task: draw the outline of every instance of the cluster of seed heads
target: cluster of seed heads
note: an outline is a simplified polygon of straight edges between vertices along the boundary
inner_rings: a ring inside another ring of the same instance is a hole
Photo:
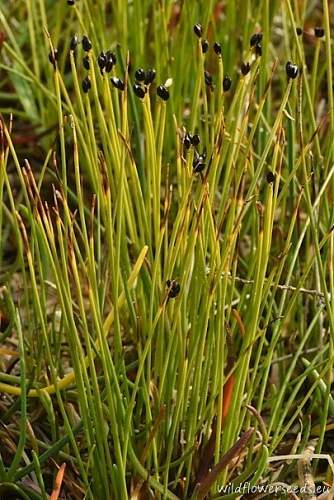
[[[104,71],[108,73],[110,72],[117,61],[116,56],[113,52],[109,50],[109,51],[100,53],[97,59],[98,65],[102,75]]]
[[[136,96],[142,99],[144,98],[149,86],[154,82],[156,75],[156,71],[152,68],[145,70],[139,67],[135,72],[135,82],[133,85],[133,90]],[[116,56],[111,50],[98,54],[97,61],[101,74],[105,72],[109,73],[116,63]],[[250,45],[255,51],[256,55],[262,55],[262,33],[256,32],[250,38]],[[294,79],[298,76],[299,70],[298,66],[290,61],[288,61],[285,67],[287,75],[289,79]],[[196,150],[193,168],[197,173],[205,167],[205,154],[199,155]],[[168,83],[158,85],[156,90],[158,97],[164,101],[168,100],[170,96],[168,88]],[[125,91],[125,85],[124,81],[117,77],[113,76],[110,79],[112,86],[121,91]],[[92,49],[92,44],[87,35],[83,35],[81,42],[83,50],[87,53]],[[225,75],[222,84],[224,93],[229,91],[232,85],[232,81],[229,75]],[[205,83],[212,91],[214,87],[213,82],[213,78],[210,72],[206,70],[204,74]],[[55,47],[49,54],[49,59],[55,70],[58,57],[58,52]],[[70,50],[75,51],[79,43],[78,34],[74,34],[70,41]],[[87,93],[91,88],[91,82],[88,75],[82,82],[83,93]],[[192,145],[198,146],[192,142],[196,136],[191,137],[188,133],[183,140],[186,150]],[[242,62],[240,69],[242,75],[246,75],[250,72],[251,67],[249,62]],[[192,27],[197,37],[202,38],[203,30],[201,23],[197,23]],[[214,52],[220,57],[222,53],[222,49],[219,42],[214,42],[213,47]],[[83,65],[86,70],[90,70],[90,59],[88,54],[83,57]],[[317,27],[314,31],[315,36],[319,38],[324,37],[324,29]],[[208,40],[202,40],[201,43],[203,53],[207,53],[209,46]],[[68,0],[68,5],[74,5],[76,0]],[[297,28],[298,35],[303,32],[301,28]]]
[[[81,42],[83,50],[88,53],[91,49],[92,48],[92,44],[89,38],[85,35],[82,38]],[[91,88],[91,82],[89,76],[86,76],[82,82],[82,89],[84,93],[88,93]],[[90,60],[88,55],[86,55],[83,59],[83,65],[86,70],[90,70]]]
[[[152,68],[145,71],[143,68],[138,68],[135,72],[135,80],[136,80],[133,86],[133,90],[136,96],[142,99],[145,95],[148,89],[147,87],[151,84],[152,84],[155,79],[156,75],[156,71]]]
[[[200,143],[200,136],[197,134],[192,135],[188,132],[186,132],[182,140],[185,151],[189,150],[192,145],[195,149],[195,153],[192,166],[193,168],[193,174],[197,174],[203,171],[206,166],[206,152],[205,150],[200,154],[197,149]]]
[[[200,143],[200,138],[198,134],[191,135],[188,131],[184,136],[182,140],[184,146],[187,151],[191,146],[194,146],[196,148]]]
[[[205,72],[204,70],[204,77],[206,85],[207,85],[212,91],[214,87],[213,82],[213,78],[210,72],[206,70]],[[226,92],[230,90],[232,84],[232,80],[229,75],[225,75],[222,83],[224,92]]]
[[[193,28],[195,33],[198,38],[202,38],[203,29],[201,23],[196,23]],[[213,47],[214,52],[218,55],[220,56],[222,52],[221,44],[218,42],[214,42]],[[209,43],[207,39],[205,39],[201,41],[202,52],[205,53],[208,51],[209,47]]]
[[[136,70],[135,74],[135,78],[137,82],[143,83],[146,85],[150,85],[155,80],[156,74],[156,70],[152,68],[146,70],[146,71],[141,68],[140,68]]]
[[[133,90],[136,96],[142,99],[148,91],[148,87],[154,82],[156,75],[156,70],[152,68],[146,70],[146,71],[142,68],[138,68],[135,72],[135,82],[133,86]],[[161,83],[157,88],[157,94],[163,101],[167,101],[170,95],[167,86]]]
[[[254,49],[256,55],[261,56],[262,54],[262,43],[263,35],[261,32],[257,32],[251,35],[249,43],[250,43],[250,47]],[[285,67],[287,75],[289,79],[294,79],[298,76],[299,70],[298,66],[290,61],[288,61]],[[205,84],[213,91],[213,78],[210,72],[206,70],[204,73]],[[230,90],[232,83],[231,76],[225,75],[223,81],[223,89],[225,93]],[[251,67],[249,62],[242,62],[240,69],[243,76],[247,75],[250,71]],[[196,23],[193,27],[194,32],[197,37],[202,38],[203,30],[201,23]],[[316,37],[320,38],[324,36],[324,28],[315,28],[314,33]],[[220,56],[222,52],[221,45],[216,41],[213,46],[215,53]],[[208,51],[209,43],[206,39],[201,42],[203,54]],[[301,34],[302,32],[301,28],[297,28],[297,34]]]

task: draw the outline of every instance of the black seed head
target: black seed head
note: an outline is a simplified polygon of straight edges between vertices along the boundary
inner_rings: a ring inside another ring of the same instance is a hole
[[[78,35],[76,34],[71,38],[70,45],[70,50],[74,51],[76,48],[78,44]]]
[[[321,38],[323,37],[325,33],[324,29],[320,27],[316,27],[315,29],[314,27],[314,33],[317,38]]]
[[[108,74],[112,69],[114,65],[115,65],[117,61],[116,56],[112,51],[107,51],[105,55],[106,55],[106,59],[105,70]]]
[[[289,78],[294,79],[297,77],[299,69],[298,70],[298,66],[288,61],[286,64],[286,73],[288,77]]]
[[[67,4],[70,6],[74,6],[75,4],[75,0],[67,0]]]
[[[209,47],[209,43],[208,40],[203,40],[201,44],[202,48],[202,52],[205,53],[207,52]]]
[[[114,87],[121,91],[124,91],[125,87],[124,81],[114,76],[109,79]]]
[[[101,52],[98,57],[97,59],[98,65],[101,71],[105,68],[107,60],[106,54],[103,52]]]
[[[180,287],[179,283],[175,280],[168,280],[167,279],[166,284],[168,288],[168,297],[170,298],[174,298],[178,295],[180,291]]]
[[[213,46],[214,50],[217,55],[221,55],[222,51],[221,44],[217,42],[215,42]]]
[[[145,73],[144,69],[140,68],[138,68],[135,72],[135,79],[140,82],[144,81],[145,79]]]
[[[84,57],[83,60],[83,65],[86,70],[89,70],[90,68],[90,62],[89,57],[88,55]]]
[[[223,79],[223,90],[226,92],[230,90],[232,83],[232,82],[231,78],[227,75],[225,75]]]
[[[205,155],[200,155],[193,159],[193,172],[196,173],[203,171],[206,165],[205,160]]]
[[[133,86],[133,90],[136,96],[140,98],[144,98],[145,94],[145,91],[143,87],[139,84],[135,83]]]
[[[87,93],[91,88],[91,82],[89,78],[90,77],[86,77],[82,82],[82,89],[84,93]]]
[[[195,147],[197,147],[200,143],[200,138],[198,134],[194,134],[191,138],[191,144]]]
[[[260,43],[261,43],[263,37],[262,33],[255,33],[251,36],[250,41],[250,46],[253,47]]]
[[[202,25],[200,23],[196,23],[198,24],[195,24],[193,28],[194,32],[196,35],[196,36],[200,38],[202,35]]]
[[[58,59],[58,51],[55,47],[55,49],[49,53],[49,60],[51,64],[55,67],[56,66],[56,62]]]
[[[192,143],[192,140],[190,135],[188,134],[190,133],[186,133],[186,134],[183,139],[183,144],[185,148],[185,149],[189,149]]]
[[[148,69],[145,74],[145,79],[144,81],[146,85],[147,85],[151,84],[154,80],[156,75],[156,70],[154,69]]]
[[[299,36],[303,34],[303,29],[299,27],[297,27],[296,30],[297,35]]]
[[[213,81],[212,76],[208,71],[205,71],[204,74],[205,82],[207,86],[212,86]]]
[[[262,54],[262,45],[259,43],[255,45],[255,51],[256,55],[261,56]]]
[[[244,76],[248,74],[250,70],[250,63],[248,62],[242,62],[241,67],[241,72],[243,76],[244,74]]]
[[[269,184],[274,183],[275,179],[275,175],[270,171],[269,171],[266,176],[266,179]]]
[[[159,85],[157,88],[157,94],[162,100],[167,101],[169,98],[169,92],[167,88],[163,85]]]
[[[82,44],[83,50],[87,52],[91,50],[92,46],[92,44],[89,38],[88,38],[85,34],[82,39]]]
[[[117,60],[116,54],[112,51],[110,50],[106,52],[107,59],[113,62],[114,66],[115,64],[116,66]]]

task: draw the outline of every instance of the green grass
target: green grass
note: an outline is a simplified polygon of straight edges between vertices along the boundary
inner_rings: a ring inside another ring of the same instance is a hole
[[[334,210],[334,122],[332,64],[332,5],[326,1],[214,1],[78,0],[73,8],[65,1],[21,0],[0,3],[0,443],[0,498],[48,499],[54,489],[58,470],[65,463],[59,499],[117,499],[138,498],[183,499],[237,498],[239,493],[219,494],[223,485],[305,484],[301,460],[277,462],[277,455],[300,457],[313,446],[316,454],[330,454],[330,437],[334,427],[333,373],[334,307]],[[139,67],[156,69],[156,79],[142,100],[133,93],[134,72]],[[308,469],[317,485],[332,486],[333,472],[324,459],[312,461]],[[206,153],[204,170],[194,174],[195,147],[184,148],[185,132],[200,134],[199,154]],[[82,44],[70,52],[71,37],[88,35],[93,45],[88,54],[91,69],[84,69]],[[96,59],[101,50],[113,50],[118,60],[111,72],[101,74]],[[192,26],[200,22],[211,46],[204,55]],[[248,41],[254,32],[263,32],[262,55],[258,57]],[[156,87],[168,80],[170,97],[166,102],[156,96]],[[298,78],[288,80],[285,68],[287,60],[299,66]],[[109,82],[112,75],[125,81],[125,91],[119,91]],[[166,281],[174,279],[181,289],[173,298]],[[227,74],[233,79],[231,89],[223,92],[222,81]],[[204,71],[212,73],[214,87],[205,86]],[[49,62],[49,52],[59,49],[56,67]],[[81,81],[88,75],[92,88],[84,94]],[[222,44],[222,58],[212,50],[214,40]],[[250,62],[250,73],[241,75],[241,62]],[[314,37],[316,26],[325,28],[324,38]],[[303,35],[297,35],[296,27],[304,27]]]

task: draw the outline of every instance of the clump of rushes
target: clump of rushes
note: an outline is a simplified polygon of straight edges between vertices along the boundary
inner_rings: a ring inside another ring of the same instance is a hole
[[[141,82],[145,80],[145,72],[143,68],[138,68],[135,72],[135,79],[140,82]]]
[[[301,27],[297,27],[296,30],[297,35],[299,36],[303,34],[303,29]]]
[[[89,77],[87,76],[82,82],[82,89],[84,93],[88,93],[88,92],[91,88],[91,82]]]
[[[116,66],[117,59],[115,53],[109,50],[105,53],[106,59],[105,68],[104,68],[107,73],[111,72],[112,69],[115,64]]]
[[[82,39],[82,45],[83,49],[85,52],[89,52],[91,50],[92,46],[92,44],[89,38],[85,35],[84,35]]]
[[[194,25],[193,28],[195,35],[200,38],[202,37],[202,25],[199,23],[198,23]]]
[[[174,280],[168,280],[167,279],[166,284],[168,288],[168,298],[176,298],[180,291],[180,285],[177,281],[173,279]]]
[[[83,65],[86,70],[89,70],[90,68],[90,62],[89,57],[87,54],[83,59]]]
[[[319,27],[315,27],[317,28],[314,28],[314,33],[317,38],[321,38],[323,37],[325,33],[323,28]]]
[[[72,36],[70,43],[70,50],[72,51],[76,50],[78,43],[78,35],[76,34]]]
[[[241,72],[243,76],[244,74],[244,76],[248,74],[250,70],[250,63],[248,62],[242,62],[241,67]]]
[[[146,85],[150,85],[154,81],[156,74],[156,70],[152,68],[150,69],[148,69],[145,74],[144,82]]]
[[[114,87],[121,91],[124,91],[125,87],[125,85],[124,81],[114,76],[109,79]]]
[[[203,40],[201,44],[202,48],[202,52],[205,53],[207,52],[209,47],[209,43],[208,40]]]
[[[50,9],[51,0],[3,2],[7,19],[21,19],[0,28],[0,50],[7,64],[1,66],[0,93],[0,266],[7,276],[0,288],[0,355],[0,367],[1,419],[10,423],[13,439],[5,441],[0,476],[18,492],[14,498],[48,497],[50,465],[44,451],[57,463],[75,462],[75,482],[85,498],[131,498],[134,481],[145,488],[147,498],[182,499],[218,498],[220,487],[234,480],[236,472],[225,464],[238,461],[237,476],[266,478],[267,482],[298,479],[298,467],[271,467],[271,460],[298,438],[307,443],[311,432],[317,440],[317,452],[326,452],[327,431],[334,419],[334,394],[331,386],[334,284],[327,274],[334,257],[331,239],[334,177],[332,64],[326,5],[320,18],[316,1],[161,2],[170,11],[162,24],[151,30],[154,0],[125,2],[101,2],[78,0],[68,9],[67,0],[59,0],[60,9]],[[21,137],[25,126],[52,132],[34,147],[34,137]],[[39,452],[32,457],[28,422],[32,420],[39,433]],[[62,480],[62,498],[73,497],[72,469]],[[48,57],[52,47],[59,48],[55,70]],[[88,35],[93,45],[89,52],[83,50],[82,35]],[[17,72],[29,85],[29,97],[17,80]],[[33,414],[39,397],[48,411]],[[41,495],[35,495],[31,475],[37,478]],[[275,367],[275,399],[272,394],[271,366]],[[192,28],[199,21],[203,27],[199,39]],[[309,75],[301,75],[304,60],[310,67]],[[325,28],[323,38],[314,35],[317,26]],[[239,16],[247,3],[252,16]],[[49,26],[51,39],[45,39],[43,25]],[[245,400],[257,411],[246,412]],[[20,283],[19,301],[13,284]],[[325,473],[316,479],[325,486]],[[37,7],[25,15],[29,4]],[[194,8],[203,3],[202,14]],[[262,60],[255,54],[262,47]]]
[[[273,172],[269,171],[266,176],[266,181],[267,179],[268,184],[270,184],[274,183],[275,179],[275,174],[274,176]]]
[[[146,92],[144,88],[139,84],[138,83],[134,83],[133,88],[133,90],[136,96],[142,99],[143,98],[144,98]]]
[[[294,79],[298,76],[298,72],[299,70],[297,65],[292,63],[293,62],[289,61],[286,63],[285,70],[286,68],[286,73],[289,79]]]
[[[255,47],[257,45],[261,43],[263,36],[263,34],[258,32],[256,33],[254,33],[250,38],[250,45],[251,47]]]
[[[169,92],[165,85],[162,85],[162,84],[157,87],[157,94],[163,101],[167,101],[169,98]]]
[[[230,90],[232,83],[232,81],[229,75],[225,75],[223,79],[223,90],[226,92]]]
[[[222,51],[221,44],[218,42],[214,42],[213,48],[215,53],[218,55],[221,55]]]
[[[56,66],[56,62],[58,59],[58,51],[55,47],[49,54],[49,59],[50,63],[54,66],[54,69]]]

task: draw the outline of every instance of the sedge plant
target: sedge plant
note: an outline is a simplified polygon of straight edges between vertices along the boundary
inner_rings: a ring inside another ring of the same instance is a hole
[[[238,498],[245,482],[254,488],[271,485],[319,485],[329,493],[333,480],[330,437],[333,430],[332,366],[334,354],[333,259],[334,118],[332,70],[332,5],[328,2],[250,0],[231,2],[88,0],[62,1],[22,0],[0,3],[0,315],[0,498],[177,499]]]

